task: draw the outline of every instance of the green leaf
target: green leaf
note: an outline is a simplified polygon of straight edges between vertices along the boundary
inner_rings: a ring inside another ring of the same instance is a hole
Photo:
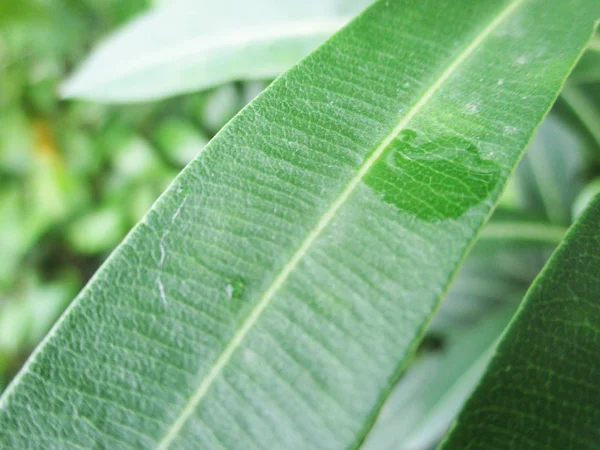
[[[597,0],[580,0],[577,7],[562,0],[536,0],[445,2],[379,1],[297,66],[277,80],[242,111],[193,160],[88,284],[5,392],[0,403],[0,443],[13,447],[221,448],[356,448],[362,441],[382,403],[407,363],[450,281],[486,219],[529,139],[547,112],[592,33],[600,10]]]
[[[99,45],[90,56],[62,87],[62,95],[105,102],[126,102],[156,99],[207,88],[234,80],[272,78],[282,73],[322,42],[368,4],[371,0],[281,0],[275,2],[271,0],[214,2],[215,1],[175,2],[151,10],[116,32]]]
[[[3,295],[5,302],[0,303],[0,353],[14,353],[27,351],[40,341],[59,315],[73,295],[80,288],[79,281],[71,273],[61,273],[54,281],[47,283],[42,282],[36,274],[26,272],[14,291]]]
[[[597,301],[600,284],[598,269],[600,242],[600,196],[595,201],[573,227],[532,286],[501,342],[494,357],[477,389],[467,404],[442,448],[446,449],[483,448],[517,448],[596,449],[600,440],[600,396],[597,374],[600,369],[600,360],[597,356],[600,352],[600,311]]]
[[[117,244],[125,234],[124,227],[124,214],[119,208],[115,206],[105,207],[83,214],[74,222],[69,227],[66,233],[69,244],[79,252],[92,254],[109,251]]]
[[[184,120],[178,119],[168,119],[157,127],[154,133],[154,139],[165,155],[170,161],[183,167],[196,157],[208,142],[208,138],[199,130],[190,123]]]

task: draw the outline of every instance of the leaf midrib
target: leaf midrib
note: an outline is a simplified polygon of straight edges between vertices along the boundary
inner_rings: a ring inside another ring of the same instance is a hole
[[[157,445],[156,450],[162,450],[168,448],[188,419],[194,412],[199,404],[245,338],[271,301],[274,296],[285,283],[289,276],[309,250],[315,241],[333,220],[339,210],[345,203],[366,174],[382,155],[385,150],[465,61],[477,50],[490,34],[510,16],[525,0],[514,0],[498,13],[492,21],[477,34],[473,40],[440,75],[421,97],[401,119],[389,135],[387,135],[350,181],[344,190],[307,236],[290,260],[282,269],[251,312],[248,317],[216,360],[210,371],[200,382],[197,388]]]

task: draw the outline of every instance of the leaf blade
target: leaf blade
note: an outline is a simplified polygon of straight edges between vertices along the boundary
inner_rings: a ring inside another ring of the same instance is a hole
[[[159,449],[167,448],[186,421],[196,408],[210,386],[242,342],[248,332],[254,325],[274,296],[284,283],[300,261],[307,253],[313,245],[315,241],[330,224],[340,208],[346,203],[358,185],[392,142],[407,126],[445,82],[497,27],[501,23],[522,3],[516,0],[506,8],[488,25],[452,63],[399,122],[389,135],[385,136],[382,142],[373,152],[351,180],[318,222],[316,226],[309,234],[260,299],[256,308],[252,310],[248,318],[219,357],[207,376],[202,382],[172,427],[173,431],[168,433],[158,445]]]

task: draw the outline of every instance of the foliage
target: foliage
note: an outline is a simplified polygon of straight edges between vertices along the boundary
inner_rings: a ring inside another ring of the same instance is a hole
[[[429,448],[440,439],[480,377],[517,305],[551,251],[599,189],[600,106],[595,37],[510,181],[509,176],[587,42],[600,12],[595,2],[496,1],[467,3],[380,1],[274,83],[204,147],[211,136],[266,85],[269,79],[223,85],[212,90],[157,102],[117,107],[56,100],[57,84],[98,36],[143,8],[143,3],[90,8],[83,0],[51,9],[32,1],[12,10],[0,27],[8,51],[1,69],[6,77],[1,137],[0,226],[4,227],[0,321],[0,369],[12,372],[75,292],[132,225],[149,211],[77,298],[0,400],[0,442],[13,448],[99,446],[237,448],[356,448],[372,426],[364,448]],[[271,12],[260,4],[240,6],[234,14],[202,16],[201,4],[182,1],[152,9],[111,36],[62,90],[70,95],[114,102],[156,98],[240,79],[272,78],[325,38],[322,17],[339,23],[367,2],[279,2]],[[538,289],[568,254],[589,269],[578,282],[593,296],[594,253],[578,258],[582,230],[594,229],[595,212],[588,212],[534,285],[475,394],[446,445],[479,425],[470,408],[490,401],[488,378],[500,373],[502,386],[530,389],[542,398],[557,398],[575,385],[529,385],[530,370],[509,382],[503,374],[519,357],[505,351],[512,336],[530,336],[532,325],[522,318],[541,301]],[[247,39],[247,45],[228,47],[229,39],[212,41],[210,54],[182,52],[217,30],[219,36]],[[581,298],[559,289],[569,284],[553,280],[566,303]],[[573,425],[554,443],[572,446]],[[593,425],[579,439],[592,439],[596,415],[581,415]],[[477,242],[446,295],[446,289],[477,237]],[[143,50],[152,64],[128,64]],[[198,154],[153,207],[157,195]],[[148,29],[157,29],[157,44],[147,45]],[[374,418],[405,369],[375,425]],[[594,303],[579,302],[581,318]],[[565,327],[568,339],[585,336]],[[302,23],[304,34],[294,34],[294,23]],[[562,380],[560,363],[550,369]],[[88,41],[73,39],[85,30]],[[592,390],[595,378],[582,378]],[[199,16],[207,26],[193,27]],[[270,39],[256,39],[258,29]]]

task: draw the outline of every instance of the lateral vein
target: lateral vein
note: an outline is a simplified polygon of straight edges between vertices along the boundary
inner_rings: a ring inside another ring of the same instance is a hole
[[[218,358],[207,375],[203,378],[196,390],[156,447],[159,450],[164,450],[168,448],[206,394],[213,383],[239,347],[248,333],[260,317],[275,295],[284,284],[289,276],[309,250],[314,242],[331,222],[339,210],[344,204],[364,177],[390,144],[454,73],[477,49],[496,28],[526,0],[514,0],[493,19],[458,56],[398,123],[389,135],[385,137],[369,158],[364,163],[339,196],[302,243],[290,260],[282,269],[269,287],[264,293],[260,300]]]

